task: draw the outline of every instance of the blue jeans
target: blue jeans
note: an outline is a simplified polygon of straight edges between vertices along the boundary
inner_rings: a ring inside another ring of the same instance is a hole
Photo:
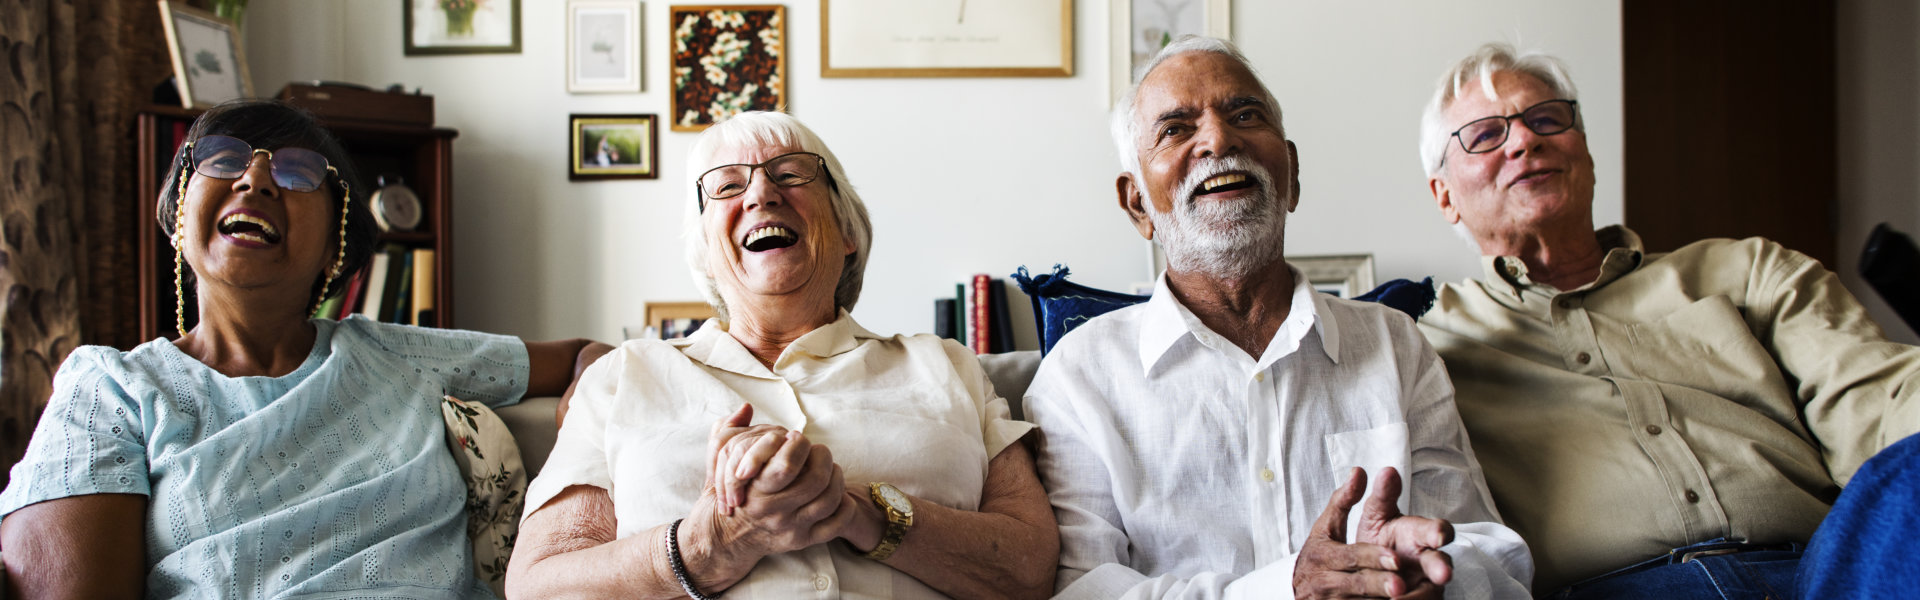
[[[1576,600],[1626,598],[1657,598],[1665,600],[1704,600],[1785,599],[1794,598],[1796,574],[1800,566],[1804,545],[1795,543],[1770,546],[1756,546],[1718,539],[1677,549],[1669,554],[1576,584],[1545,597],[1558,600]]]
[[[1920,537],[1920,435],[1912,436],[1885,448],[1868,461],[1854,475],[1809,544],[1798,585],[1801,598],[1889,598],[1912,597],[1920,587],[1920,564],[1913,557],[1916,539]]]

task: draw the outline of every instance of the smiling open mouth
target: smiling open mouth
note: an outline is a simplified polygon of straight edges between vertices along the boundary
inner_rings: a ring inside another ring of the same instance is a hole
[[[282,238],[281,234],[270,223],[256,217],[242,213],[235,213],[227,216],[220,221],[217,228],[220,233],[238,239],[263,244],[278,244]]]
[[[754,229],[746,237],[742,243],[746,250],[753,252],[760,252],[793,246],[797,243],[798,237],[792,230],[779,226],[768,226]]]
[[[1230,173],[1216,176],[1203,181],[1198,187],[1195,195],[1200,195],[1233,191],[1252,188],[1257,186],[1258,182],[1245,173]]]

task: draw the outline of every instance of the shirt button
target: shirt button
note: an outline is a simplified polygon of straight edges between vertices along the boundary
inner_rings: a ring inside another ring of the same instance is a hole
[[[1663,431],[1661,427],[1657,425],[1648,425],[1645,430],[1651,435],[1660,435]]]
[[[1699,503],[1699,495],[1695,491],[1691,490],[1687,490],[1684,495],[1686,499],[1689,503]]]
[[[1270,469],[1262,469],[1259,476],[1265,481],[1270,482],[1275,479],[1275,473]]]
[[[1591,360],[1591,355],[1586,352],[1581,352],[1576,357],[1577,362],[1583,365],[1589,364]]]
[[[817,575],[813,580],[815,589],[819,591],[824,591],[828,589],[830,585],[830,579],[824,575]]]
[[[1562,298],[1557,301],[1558,306],[1563,309],[1572,309],[1572,304],[1571,300],[1566,298]]]
[[[1264,376],[1264,372],[1260,372],[1255,374],[1254,378],[1255,378],[1256,382],[1264,382],[1265,377]]]

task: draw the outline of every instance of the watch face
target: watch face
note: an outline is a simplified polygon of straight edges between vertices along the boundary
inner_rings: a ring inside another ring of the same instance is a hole
[[[908,497],[895,487],[889,484],[879,486],[878,493],[885,502],[893,508],[905,514],[913,514],[912,506]]]

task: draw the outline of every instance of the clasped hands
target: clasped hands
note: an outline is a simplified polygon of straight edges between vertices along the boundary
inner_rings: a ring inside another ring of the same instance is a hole
[[[1450,557],[1438,549],[1453,540],[1454,530],[1448,521],[1401,514],[1396,503],[1402,491],[1402,479],[1393,467],[1384,468],[1375,482],[1376,493],[1364,503],[1355,543],[1345,544],[1349,513],[1364,495],[1367,486],[1365,470],[1353,468],[1346,483],[1335,491],[1327,506],[1315,522],[1297,560],[1292,581],[1296,598],[1440,598],[1453,570]]]
[[[810,442],[802,433],[774,425],[749,425],[753,412],[751,405],[743,405],[739,411],[715,424],[709,438],[709,460],[705,490],[689,519],[710,519],[717,551],[731,556],[748,569],[762,557],[802,549],[844,537],[853,540],[870,537],[877,544],[879,529],[859,516],[872,510],[864,506],[864,487],[857,493],[845,483],[842,468],[836,464],[828,447]]]

